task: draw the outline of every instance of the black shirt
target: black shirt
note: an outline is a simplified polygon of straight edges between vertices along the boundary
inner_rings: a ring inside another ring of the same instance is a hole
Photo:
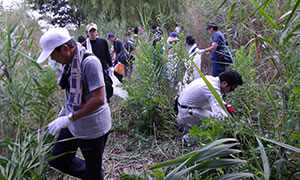
[[[97,38],[94,40],[90,40],[93,53],[95,54],[98,59],[100,59],[103,69],[108,69],[108,67],[112,67],[112,63],[111,56],[109,52],[108,44],[106,40],[102,38]],[[87,47],[86,42],[84,42],[83,45],[85,47]]]

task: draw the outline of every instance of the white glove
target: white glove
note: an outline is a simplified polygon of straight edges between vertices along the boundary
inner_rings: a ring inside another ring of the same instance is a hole
[[[203,49],[201,49],[197,51],[197,55],[198,53],[199,55],[205,52]]]
[[[48,126],[49,133],[54,136],[56,133],[58,131],[63,128],[65,128],[69,126],[72,122],[70,119],[70,118],[69,114],[68,116],[63,116],[58,118],[51,122]]]
[[[108,70],[110,76],[111,75],[112,76],[114,72],[114,68],[112,67],[111,66]]]

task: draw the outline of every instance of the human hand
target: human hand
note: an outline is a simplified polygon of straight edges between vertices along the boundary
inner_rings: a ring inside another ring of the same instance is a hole
[[[56,133],[58,131],[63,128],[65,128],[69,126],[72,122],[70,119],[70,115],[66,116],[59,117],[50,123],[48,126],[49,133],[54,136]]]
[[[230,104],[225,104],[225,106],[228,111],[232,116],[236,115],[236,111],[234,110]]]
[[[203,49],[201,49],[197,51],[197,54],[201,55],[202,54],[205,52]]]

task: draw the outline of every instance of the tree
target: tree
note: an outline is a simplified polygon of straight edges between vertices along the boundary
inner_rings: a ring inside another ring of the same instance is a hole
[[[80,8],[84,15],[86,17],[90,20],[95,20],[93,19],[98,18],[100,13],[105,16],[106,20],[118,19],[120,22],[124,22],[127,24],[131,24],[140,23],[146,25],[149,23],[164,23],[169,20],[172,15],[181,13],[183,9],[181,5],[181,0],[120,0],[92,0],[87,3],[81,0],[74,0],[69,3]]]
[[[174,21],[172,18],[175,14],[177,15],[183,12],[183,8],[181,5],[181,0],[120,0],[89,0],[91,1],[74,0],[70,1],[66,0],[27,0],[31,6],[32,9],[37,10],[41,14],[46,15],[51,14],[51,23],[62,27],[69,23],[72,23],[80,26],[81,23],[85,21],[97,21],[97,19],[102,18],[107,22],[114,20],[118,20],[119,22],[123,22],[129,25],[140,24],[147,27],[152,23],[157,23],[161,25]]]
[[[75,24],[80,27],[82,20],[82,14],[79,9],[76,5],[70,6],[68,0],[27,0],[27,1],[30,5],[30,6],[33,10],[37,10],[40,14],[47,16],[50,18],[50,23],[56,26],[63,27],[64,27],[69,24]]]

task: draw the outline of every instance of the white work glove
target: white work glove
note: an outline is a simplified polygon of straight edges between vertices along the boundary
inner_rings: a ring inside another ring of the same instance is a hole
[[[108,70],[110,76],[112,76],[114,73],[114,68],[112,67],[111,66]]]
[[[205,52],[203,49],[201,49],[197,51],[197,54],[201,55],[202,54]]]
[[[49,133],[54,136],[56,133],[58,131],[63,128],[65,128],[69,126],[72,122],[70,118],[70,115],[68,115],[66,116],[58,117],[58,118],[51,122],[48,126]]]

